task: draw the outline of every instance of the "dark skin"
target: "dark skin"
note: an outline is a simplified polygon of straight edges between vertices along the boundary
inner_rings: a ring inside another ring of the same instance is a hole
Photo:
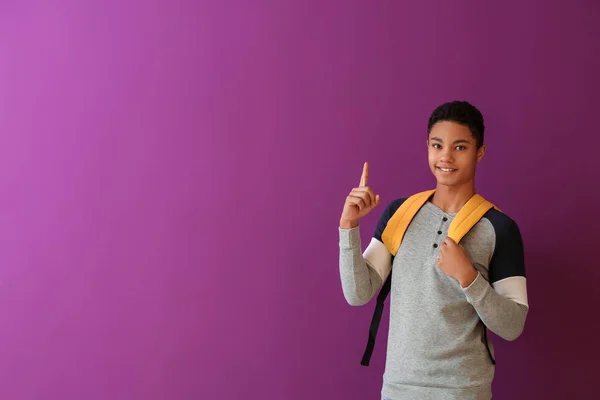
[[[484,156],[486,149],[484,145],[478,148],[469,128],[454,122],[442,121],[435,124],[432,128],[427,141],[429,166],[437,181],[436,190],[430,201],[446,213],[458,212],[476,192],[474,183],[476,166]],[[340,220],[340,228],[349,229],[357,227],[360,219],[366,215],[380,203],[380,198],[368,185],[368,164],[365,162],[359,185],[350,192],[346,199]],[[463,288],[469,286],[478,275],[464,248],[448,237],[441,243],[437,264],[441,271],[458,281]]]
[[[437,181],[436,190],[431,200],[433,204],[448,213],[459,211],[476,192],[474,183],[476,166],[485,155],[486,146],[477,147],[476,140],[472,135],[468,127],[452,122],[443,121],[435,124],[432,128],[427,141],[429,166]],[[464,248],[447,236],[441,244],[437,261],[438,267],[447,275],[457,280],[463,288],[469,286],[477,276],[477,272]]]

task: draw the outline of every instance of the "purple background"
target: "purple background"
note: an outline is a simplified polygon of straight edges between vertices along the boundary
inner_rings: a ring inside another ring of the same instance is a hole
[[[589,398],[597,395],[598,313],[599,246],[598,121],[600,78],[600,4],[596,1],[421,2],[383,1],[123,1],[88,2],[66,1],[3,1],[0,6],[0,399],[55,399],[377,399],[380,391],[388,320],[383,322],[370,368],[359,366],[374,305],[354,309],[344,302],[339,281],[337,224],[345,196],[359,181],[363,161],[371,163],[370,183],[386,202],[435,185],[426,163],[426,121],[434,106],[451,99],[468,99],[480,108],[486,119],[488,152],[478,171],[478,190],[519,222],[525,242],[531,312],[523,337],[508,343],[494,336],[499,358],[493,396],[503,400]],[[362,220],[363,245],[369,238],[382,207]]]

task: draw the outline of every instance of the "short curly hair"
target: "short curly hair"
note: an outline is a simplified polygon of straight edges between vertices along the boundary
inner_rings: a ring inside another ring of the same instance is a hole
[[[443,104],[437,107],[432,113],[428,122],[428,134],[430,133],[432,128],[437,122],[444,121],[449,121],[458,123],[467,126],[476,140],[477,148],[481,147],[484,142],[484,132],[485,128],[482,113],[474,106],[466,101],[451,101]]]

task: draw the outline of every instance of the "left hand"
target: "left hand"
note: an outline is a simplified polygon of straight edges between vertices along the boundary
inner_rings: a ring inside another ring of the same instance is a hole
[[[440,248],[436,262],[439,268],[447,275],[457,280],[463,288],[470,285],[477,276],[478,272],[474,267],[466,251],[463,246],[459,245],[449,237],[446,237],[440,246]]]

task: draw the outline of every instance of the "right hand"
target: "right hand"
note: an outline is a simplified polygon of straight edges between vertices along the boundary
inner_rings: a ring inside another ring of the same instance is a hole
[[[373,190],[368,185],[368,163],[365,161],[363,168],[361,179],[358,187],[352,189],[345,202],[340,220],[340,227],[344,229],[349,229],[358,226],[359,220],[369,213],[374,208],[380,203],[380,196],[374,194]]]

